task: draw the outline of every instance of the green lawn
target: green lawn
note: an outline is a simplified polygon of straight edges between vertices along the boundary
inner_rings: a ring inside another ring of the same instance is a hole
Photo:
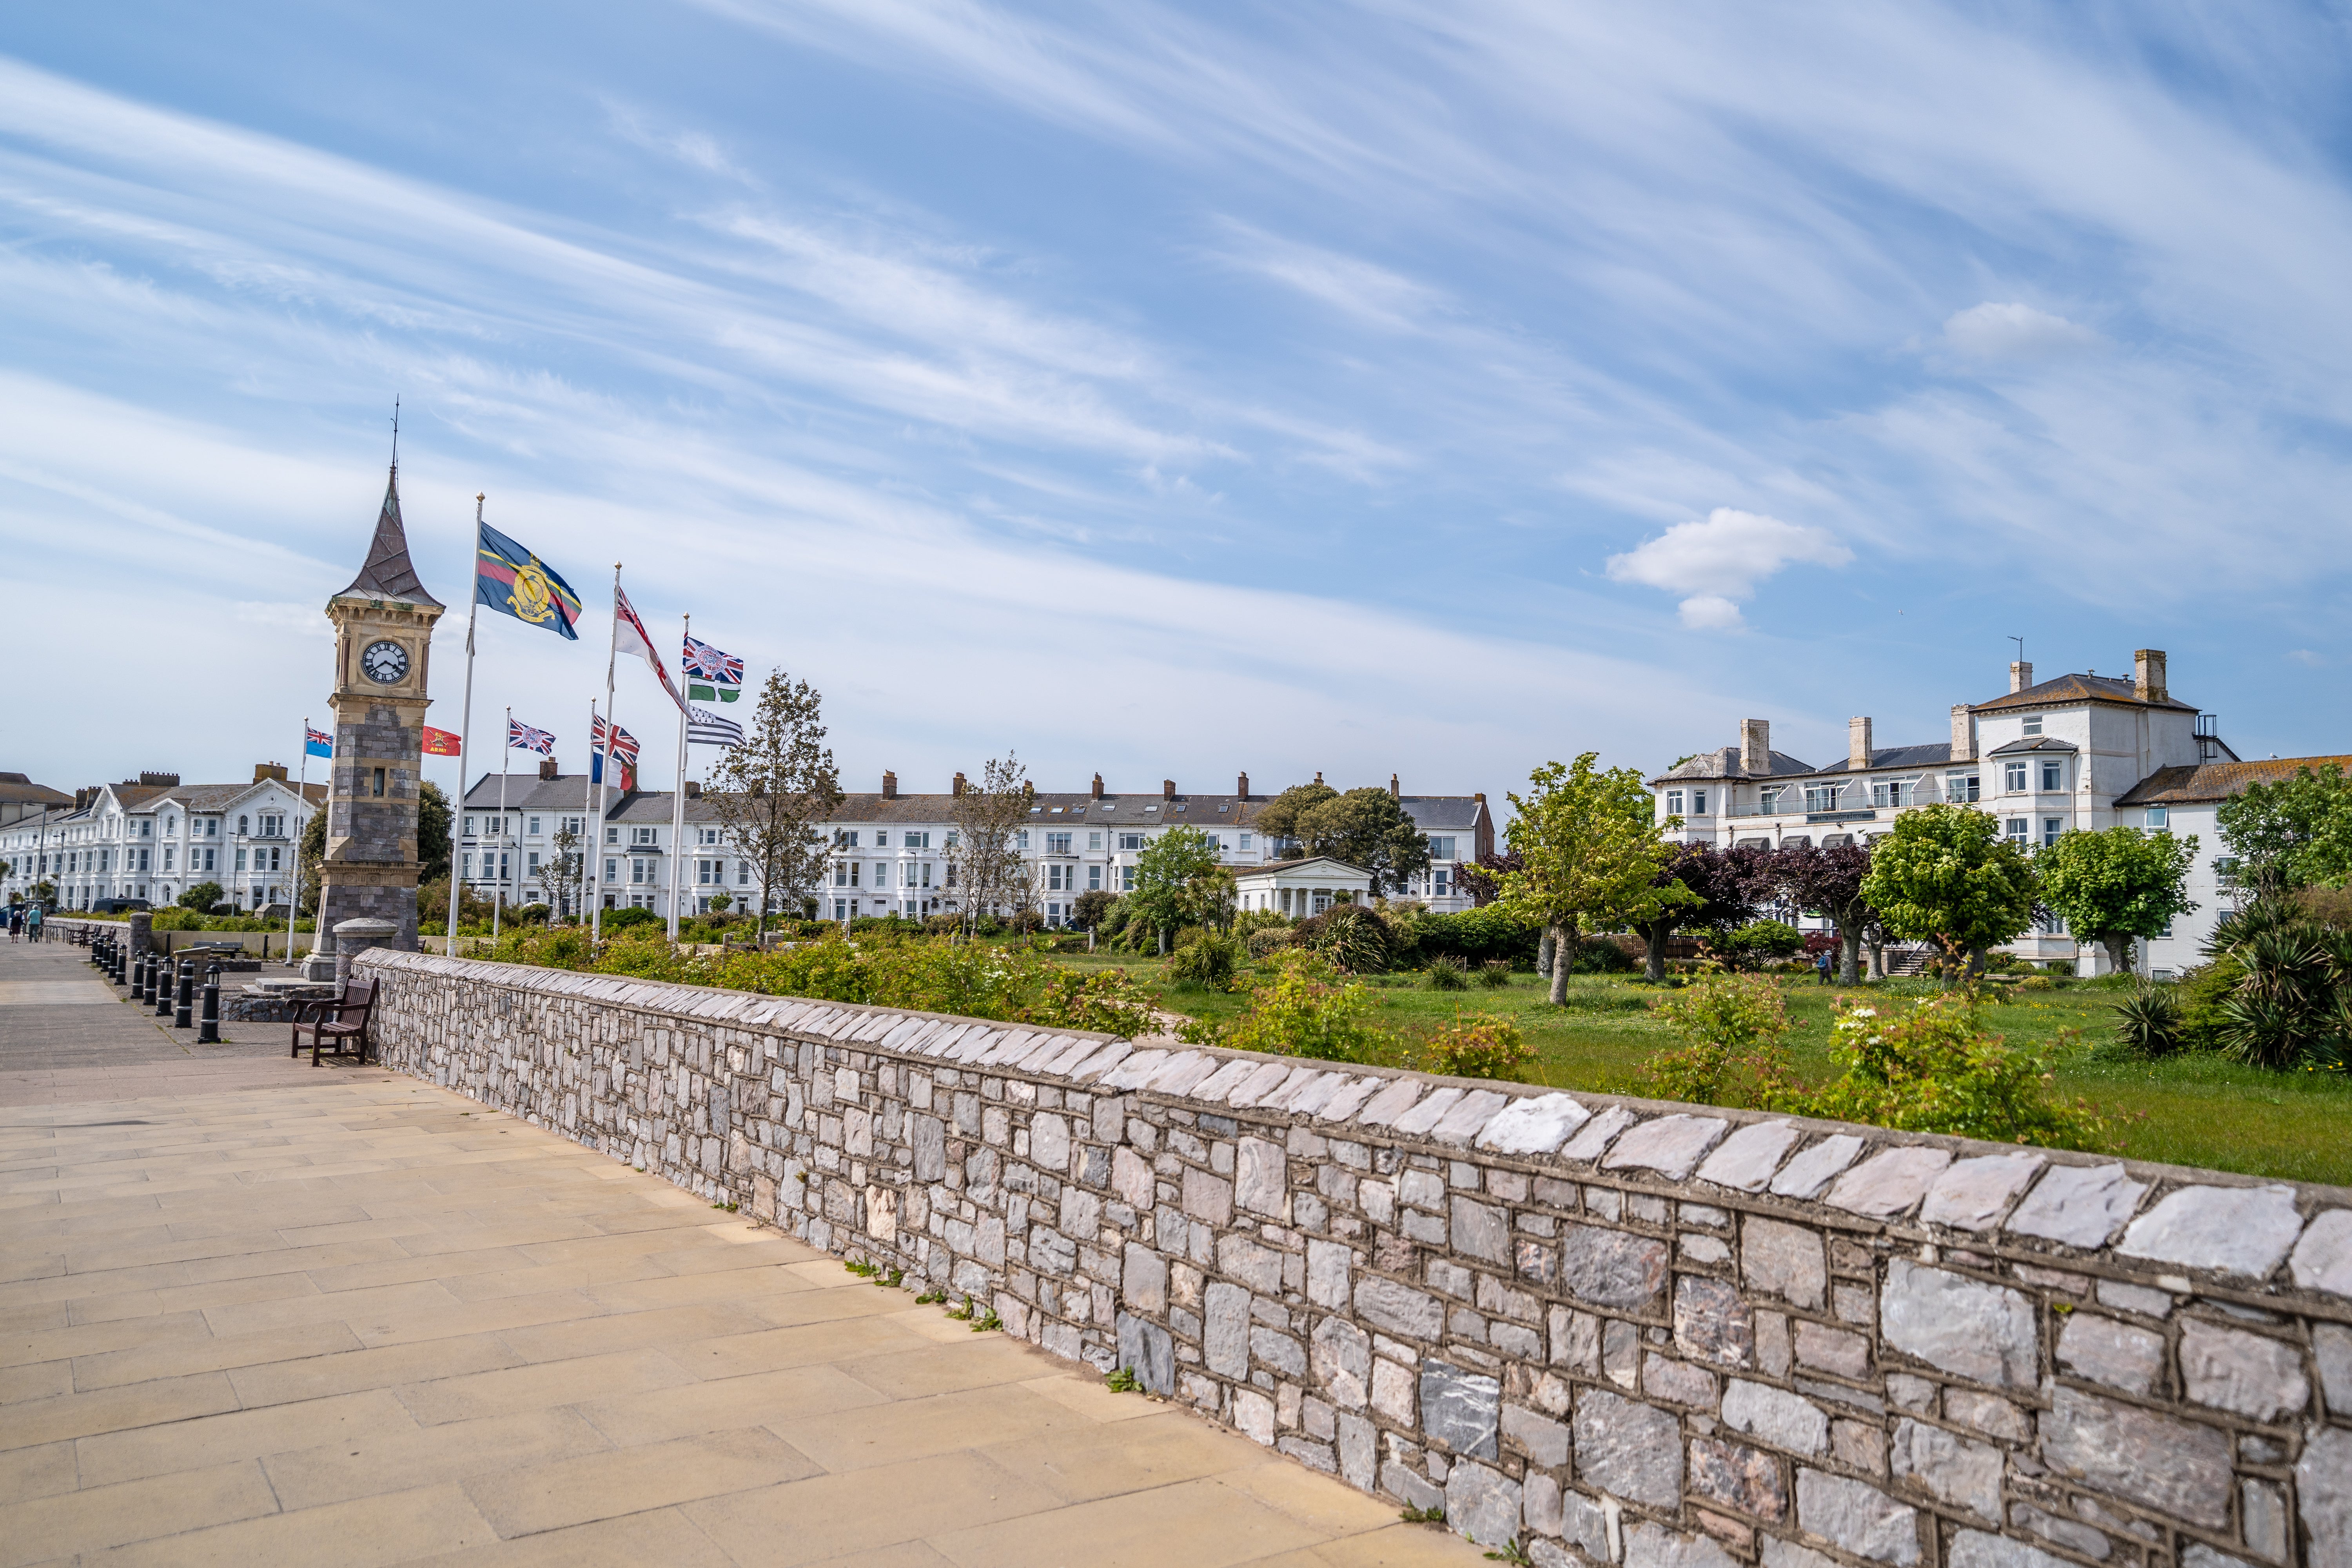
[[[2015,1040],[2048,1040],[2067,1026],[2081,1030],[2083,1041],[2058,1074],[2061,1093],[2088,1100],[2116,1121],[2117,1152],[2132,1158],[2352,1186],[2352,1082],[2335,1075],[2268,1073],[2197,1053],[2151,1063],[2125,1057],[2109,1047],[2115,992],[2088,986],[2042,993],[2014,993],[2014,1000],[1987,1008],[1988,1026]],[[1572,984],[1567,1007],[1552,1008],[1537,976],[1521,974],[1506,989],[1441,993],[1420,988],[1417,976],[1387,976],[1377,991],[1381,1026],[1404,1040],[1424,1037],[1457,1011],[1486,1010],[1511,1016],[1540,1055],[1533,1078],[1552,1087],[1630,1094],[1655,1094],[1641,1069],[1650,1054],[1675,1040],[1648,1013],[1649,988],[1617,978],[1580,977]],[[1819,1082],[1835,1072],[1826,1047],[1832,998],[1840,992],[1804,979],[1786,984],[1797,1063],[1806,1079]],[[1244,997],[1199,991],[1169,991],[1166,1007],[1185,1016],[1223,1019],[1242,1010]],[[1157,962],[1123,955],[1066,956],[1060,963],[1126,966],[1139,983],[1159,984]],[[1873,990],[1925,996],[1933,989],[1927,982],[1899,982]]]

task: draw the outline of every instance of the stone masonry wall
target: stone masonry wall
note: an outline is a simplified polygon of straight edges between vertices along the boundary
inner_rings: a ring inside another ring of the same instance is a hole
[[[1999,1145],[1083,1035],[377,950],[359,963],[385,984],[374,1024],[385,1062],[577,1139],[842,1255],[872,1259],[995,1310],[1008,1331],[1104,1371],[1130,1366],[1149,1387],[1360,1488],[1445,1512],[1453,1528],[1547,1565],[1946,1568],[2352,1568],[2352,1193]]]

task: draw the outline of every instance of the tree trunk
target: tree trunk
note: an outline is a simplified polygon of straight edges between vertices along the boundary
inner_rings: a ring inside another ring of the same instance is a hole
[[[1646,930],[1647,948],[1644,977],[1650,984],[1662,984],[1665,977],[1665,948],[1671,929],[1665,921],[1657,921]]]
[[[1988,950],[1982,946],[1969,949],[1965,973],[1969,979],[1979,978],[1984,973]]]
[[[1539,941],[1536,963],[1537,971],[1539,976],[1549,979],[1552,973],[1556,942],[1555,931],[1556,928],[1547,927]]]
[[[2101,939],[2108,952],[2112,973],[2129,973],[2131,967],[2129,955],[2130,935],[2125,932],[2110,932],[2103,935]]]
[[[1874,942],[1869,944],[1871,955],[1871,979],[1884,982],[1886,978],[1885,954],[1885,945],[1883,942]]]
[[[1564,1005],[1569,975],[1572,966],[1572,955],[1576,950],[1576,931],[1573,923],[1551,927],[1549,935],[1552,950],[1552,960],[1549,1000],[1553,1005]]]
[[[1164,927],[1158,930],[1158,949],[1159,956],[1165,957],[1168,951],[1167,931]]]
[[[1853,984],[1860,982],[1860,953],[1862,943],[1861,932],[1858,929],[1841,928],[1839,933],[1842,960],[1840,980],[1841,984]]]

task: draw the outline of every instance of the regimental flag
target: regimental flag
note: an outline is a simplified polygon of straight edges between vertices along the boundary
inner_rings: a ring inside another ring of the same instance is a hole
[[[698,707],[689,706],[687,737],[689,743],[739,748],[745,742],[741,725]]]
[[[582,602],[560,575],[543,564],[536,555],[485,523],[479,526],[476,584],[476,601],[530,624],[545,626],[570,640],[577,640],[573,626],[582,609]]]
[[[508,750],[523,750],[551,756],[556,738],[551,733],[509,719],[507,743]]]
[[[664,663],[655,651],[654,643],[623,590],[615,584],[614,645],[616,653],[639,655],[646,660],[672,700],[683,710],[688,704],[673,682]]]
[[[743,661],[688,636],[685,637],[682,667],[688,681],[688,695],[689,700],[737,701],[741,694],[744,674]]]
[[[423,751],[425,755],[457,756],[461,754],[461,739],[458,734],[425,725]]]
[[[306,755],[326,758],[331,758],[333,752],[333,738],[331,734],[306,726],[305,751]],[[432,735],[442,732],[427,729],[429,751],[429,739]]]

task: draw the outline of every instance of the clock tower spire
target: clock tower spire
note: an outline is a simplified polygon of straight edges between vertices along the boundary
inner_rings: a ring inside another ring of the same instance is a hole
[[[341,921],[367,917],[391,922],[396,931],[382,945],[414,951],[417,934],[418,829],[424,719],[428,706],[429,637],[445,606],[425,590],[410,560],[399,503],[395,458],[369,550],[355,578],[325,606],[337,629],[335,683],[329,703],[335,712],[335,748],[330,780],[317,954],[331,952],[333,929]]]

